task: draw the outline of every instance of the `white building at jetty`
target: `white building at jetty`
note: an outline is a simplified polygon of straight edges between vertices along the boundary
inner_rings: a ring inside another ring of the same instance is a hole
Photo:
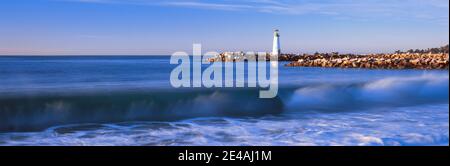
[[[277,55],[277,56],[281,55],[280,42],[280,38],[279,40],[280,34],[279,36],[279,31],[280,30],[276,29],[274,31],[273,47],[272,51],[272,55]]]
[[[211,62],[218,61],[223,61],[227,62],[232,61],[241,61],[248,60],[246,56],[247,54],[242,51],[233,52],[229,51],[228,52],[224,52],[220,53],[217,57],[207,59],[209,60],[207,61],[213,61]],[[278,28],[274,30],[273,46],[272,53],[267,52],[263,53],[260,53],[250,52],[254,54],[253,55],[265,57],[272,55],[275,56],[280,56],[281,54],[280,40],[279,37],[280,37]]]

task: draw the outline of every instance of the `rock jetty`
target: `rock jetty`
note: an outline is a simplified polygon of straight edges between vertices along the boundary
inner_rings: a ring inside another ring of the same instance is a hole
[[[449,54],[445,53],[439,53],[435,54],[429,53],[424,54],[422,53],[403,53],[397,54],[384,54],[362,55],[340,55],[336,54],[330,55],[310,55],[287,57],[280,57],[281,62],[284,58],[289,59],[293,61],[285,66],[297,67],[295,66],[306,67],[328,67],[351,68],[358,68],[381,69],[449,69]]]
[[[291,62],[284,66],[297,67],[323,67],[346,68],[357,68],[380,69],[449,69],[449,44],[441,47],[424,49],[411,49],[405,52],[399,50],[394,53],[384,54],[371,54],[367,55],[347,54],[340,54],[337,52],[327,53],[301,54],[282,54],[277,57],[279,61],[284,61]],[[224,52],[213,58],[207,59],[211,62],[221,62],[256,61],[259,59],[264,59],[268,61],[273,56],[269,53],[246,53],[242,52]]]

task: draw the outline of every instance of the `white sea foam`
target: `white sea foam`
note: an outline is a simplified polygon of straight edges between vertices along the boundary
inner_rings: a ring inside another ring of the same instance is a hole
[[[267,116],[259,118],[199,118],[174,122],[135,122],[108,124],[85,124],[53,127],[42,132],[16,133],[0,134],[1,145],[304,145],[357,145],[361,146],[372,145],[396,146],[401,145],[449,145],[448,104],[439,104],[385,109],[374,109],[361,112],[319,113],[310,112],[306,114],[292,113],[281,116]]]

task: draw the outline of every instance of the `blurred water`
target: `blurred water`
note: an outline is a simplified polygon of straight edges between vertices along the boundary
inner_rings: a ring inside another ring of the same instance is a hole
[[[229,90],[215,89],[175,89],[170,86],[169,78],[171,70],[177,65],[169,65],[169,57],[139,57],[120,56],[116,57],[0,57],[0,145],[448,145],[449,122],[448,85],[448,70],[378,70],[322,68],[290,68],[280,65],[279,77],[280,89],[278,98],[267,100],[257,99],[257,91],[246,89]]]

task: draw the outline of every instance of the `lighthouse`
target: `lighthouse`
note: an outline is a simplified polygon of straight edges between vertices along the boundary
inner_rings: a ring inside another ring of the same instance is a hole
[[[273,46],[272,55],[277,55],[277,56],[281,54],[280,45],[280,43],[279,36],[280,38],[279,31],[280,30],[276,29],[275,28],[274,33]]]

